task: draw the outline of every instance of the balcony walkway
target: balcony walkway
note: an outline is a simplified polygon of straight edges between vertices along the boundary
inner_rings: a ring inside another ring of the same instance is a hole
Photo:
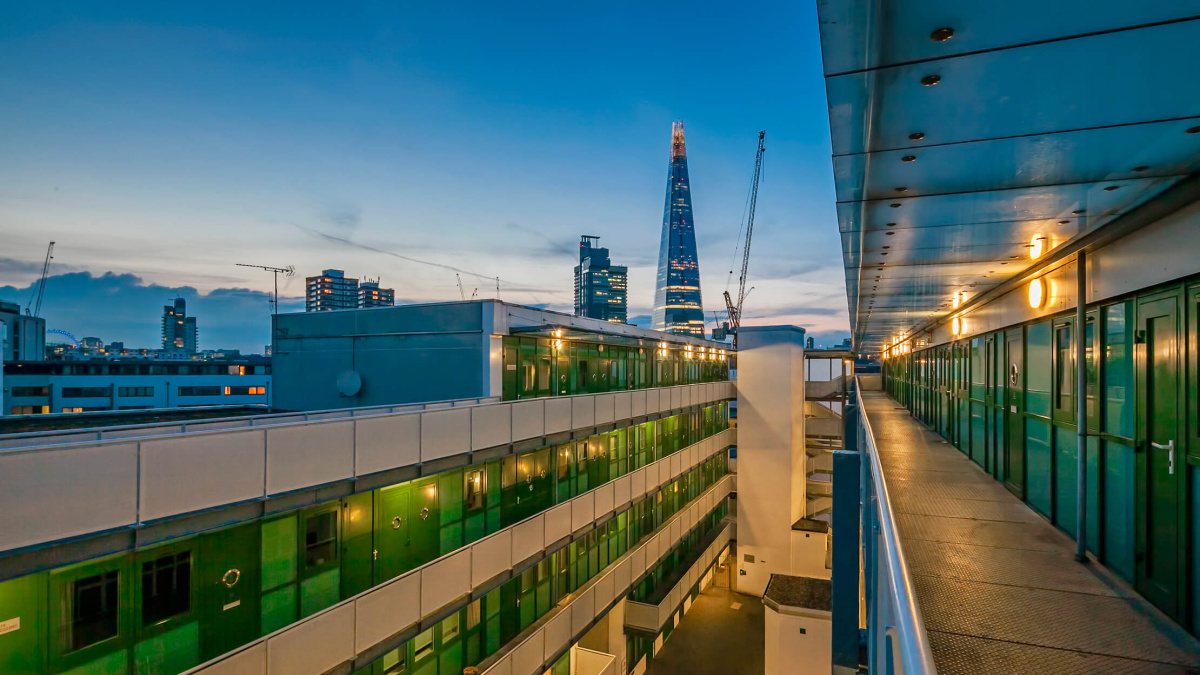
[[[1028,673],[1178,673],[1200,669],[1200,644],[1100,565],[1074,562],[1074,542],[1019,500],[951,445],[917,421],[885,394],[867,391],[861,395],[876,439],[900,534],[939,674],[999,672]]]

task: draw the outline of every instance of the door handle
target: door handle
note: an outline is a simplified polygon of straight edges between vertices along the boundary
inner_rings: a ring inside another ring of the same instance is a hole
[[[1160,444],[1152,442],[1149,444],[1154,448],[1168,451],[1168,462],[1169,474],[1174,474],[1174,456],[1175,452],[1173,439],[1170,439],[1167,444]]]

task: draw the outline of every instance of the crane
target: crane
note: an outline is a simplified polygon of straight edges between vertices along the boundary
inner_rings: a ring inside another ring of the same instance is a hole
[[[273,307],[273,314],[277,316],[278,312],[278,278],[281,273],[287,278],[294,276],[295,272],[295,267],[290,265],[285,268],[251,264],[236,263],[237,266],[241,266],[260,269],[274,273],[274,296],[271,302]]]
[[[457,283],[458,289],[460,293],[460,299],[464,301],[466,300],[465,293],[460,274],[456,273]]]
[[[55,242],[51,241],[48,247],[42,271],[37,286],[35,293],[31,294],[30,299],[26,306],[26,315],[30,315],[36,318],[40,315],[40,309],[42,305],[48,271],[48,265],[51,260]]]
[[[724,297],[729,317],[730,329],[734,335],[734,341],[736,346],[738,328],[741,320],[743,303],[749,292],[746,288],[746,284],[756,203],[765,149],[764,143],[765,137],[765,130],[759,132],[755,164],[746,219],[746,234],[741,271],[739,278],[738,292],[736,305],[727,289],[724,293]]]

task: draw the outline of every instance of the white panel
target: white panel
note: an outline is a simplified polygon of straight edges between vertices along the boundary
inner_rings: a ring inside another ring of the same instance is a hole
[[[513,526],[512,533],[512,548],[511,559],[514,564],[526,560],[545,548],[544,534],[545,526],[545,517],[540,515]]]
[[[11,451],[0,453],[0,513],[4,514],[5,527],[0,527],[0,551],[133,524],[137,521],[137,446],[134,442],[29,452]]]
[[[571,397],[572,407],[572,429],[578,429],[596,425],[596,396],[589,395],[587,396],[577,396]]]
[[[176,436],[141,442],[140,500],[139,518],[143,522],[169,516],[262,497],[263,492],[265,437],[261,429],[243,431]]]
[[[422,570],[421,589],[421,606],[423,615],[427,616],[457,599],[471,593],[471,558],[469,550],[461,550],[429,565]]]
[[[572,398],[550,398],[545,400],[545,434],[551,434],[571,430],[572,416]]]
[[[662,537],[661,533],[650,537],[644,547],[645,555],[645,569],[649,569],[655,566],[660,556],[659,544]]]
[[[677,410],[683,406],[683,391],[684,387],[680,386],[672,387],[670,391],[671,398],[670,399],[670,409]]]
[[[660,411],[659,400],[659,393],[663,390],[655,388],[656,389],[650,389],[645,391],[646,399],[646,414],[652,414]]]
[[[614,592],[619,595],[623,595],[631,587],[633,563],[631,558],[626,558],[614,569]]]
[[[629,502],[631,498],[631,480],[629,476],[625,475],[612,482],[613,488],[613,497],[614,507],[623,505]]]
[[[614,599],[614,583],[615,577],[611,571],[603,575],[594,586],[596,607],[599,609],[608,606],[606,605]]]
[[[512,675],[531,675],[540,674],[544,661],[543,657],[544,651],[544,631],[538,630],[513,650],[512,659]]]
[[[464,453],[470,450],[470,438],[471,428],[470,421],[471,409],[450,409],[421,413],[421,461],[425,462]]]
[[[415,623],[421,619],[421,570],[416,570],[391,582],[376,588],[355,600],[355,652],[360,653]]]
[[[543,660],[548,661],[560,649],[567,646],[570,642],[572,637],[571,622],[571,609],[564,609],[547,621],[544,627],[544,651]]]
[[[505,529],[477,542],[471,546],[471,582],[473,587],[481,585],[485,582],[510,568],[512,564],[511,558],[513,539],[511,530]]]
[[[267,428],[267,494],[275,494],[323,484],[352,477],[354,469],[354,421],[340,421]]]
[[[573,634],[577,635],[583,632],[587,626],[595,617],[594,588],[590,588],[581,594],[571,603],[572,625],[572,630]]]
[[[382,471],[420,463],[420,415],[412,413],[355,418],[355,450],[356,454],[355,473],[360,476]]]
[[[672,546],[680,540],[682,523],[681,524],[681,519],[678,518],[673,520],[670,527],[670,541]],[[662,552],[664,553],[670,548],[668,547]]]
[[[354,657],[354,605],[349,603],[331,609],[292,626],[268,640],[268,672],[272,675],[319,675]]]
[[[508,404],[491,404],[471,408],[471,444],[472,450],[479,450],[507,444],[511,442],[511,412]]]
[[[537,399],[538,400],[522,401],[509,404],[512,415],[512,439],[516,441],[540,437],[545,434],[545,400]]]
[[[613,482],[609,482],[594,490],[595,501],[594,506],[594,514],[596,518],[604,515],[612,511],[614,506],[614,487]]]
[[[634,550],[631,560],[632,568],[631,570],[633,579],[639,576],[646,570],[647,561],[646,547],[642,546]]]
[[[508,653],[485,671],[483,671],[483,675],[512,675],[512,654]]]
[[[647,414],[647,390],[637,390],[630,393],[631,401],[631,417],[639,417]]]
[[[629,474],[631,495],[639,497],[646,493],[646,471],[644,467]]]
[[[551,544],[571,534],[572,530],[572,505],[570,501],[559,505],[545,512],[545,541],[547,545]]]
[[[688,469],[693,468],[699,464],[702,458],[702,444],[695,444],[688,449],[688,456],[687,465]]]
[[[571,526],[572,533],[591,523],[595,520],[595,505],[594,492],[590,491],[573,499],[568,502],[571,506],[572,519]]]
[[[671,469],[669,474],[671,478],[675,478],[679,476],[683,469],[683,462],[682,453],[677,452],[670,456]]]
[[[202,670],[204,675],[264,675],[267,671],[267,642],[263,640],[235,653],[230,656],[210,665]]]
[[[633,416],[632,409],[632,392],[619,392],[615,394],[614,405],[614,420],[627,420]]]
[[[614,415],[616,395],[611,393],[607,394],[601,394],[594,397],[595,415],[595,424],[599,425],[612,423],[616,417]]]
[[[648,493],[661,485],[660,476],[660,469],[664,460],[659,460],[644,467],[645,471],[645,481],[646,487],[645,492]]]

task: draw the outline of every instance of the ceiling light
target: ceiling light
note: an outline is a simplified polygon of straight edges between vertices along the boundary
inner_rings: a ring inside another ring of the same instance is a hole
[[[1030,259],[1036,260],[1044,253],[1046,238],[1040,235],[1035,235],[1031,241],[1030,246]]]
[[[1070,221],[1068,220],[1061,220],[1057,222],[1061,225],[1069,224]]]
[[[954,29],[947,27],[943,27],[933,31],[930,36],[930,39],[935,42],[944,42],[950,40],[954,34]]]
[[[940,81],[940,76],[936,75],[927,75],[920,80],[921,84],[928,87],[937,85]]]
[[[889,236],[896,234],[893,232],[895,231],[887,231],[885,234]]]
[[[900,192],[905,192],[909,189],[906,187],[897,187],[896,186],[895,191]]]
[[[1200,126],[1195,126],[1197,127],[1192,127],[1186,130],[1185,133],[1190,134],[1195,134],[1200,133]]]
[[[1078,209],[1072,211],[1072,214],[1077,215],[1081,215],[1087,212],[1086,211],[1085,209]]]
[[[899,203],[892,203],[890,204],[891,208],[898,208],[902,205]]]
[[[919,140],[923,140],[925,136],[923,132],[914,132],[909,135],[909,139],[914,141]]]
[[[1045,283],[1041,278],[1033,279],[1029,284],[1028,293],[1028,301],[1031,308],[1040,309],[1044,305],[1046,300]]]
[[[1119,187],[1120,186],[1113,185],[1112,186],[1108,186],[1104,188],[1104,191],[1109,192],[1116,191]]]
[[[902,157],[901,161],[907,163],[913,162],[917,159],[915,155],[907,155],[903,157]]]
[[[1133,167],[1132,172],[1138,172],[1138,173],[1147,171],[1150,167],[1145,165],[1140,165],[1140,166]]]

